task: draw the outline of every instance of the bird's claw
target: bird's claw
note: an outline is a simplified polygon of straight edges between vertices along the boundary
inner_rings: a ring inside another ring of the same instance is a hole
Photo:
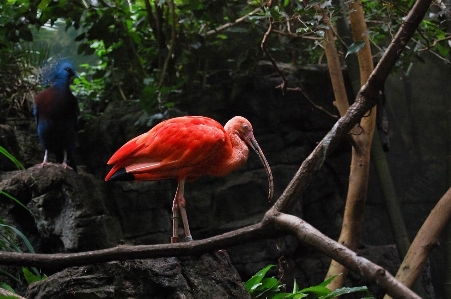
[[[193,241],[193,239],[191,235],[190,236],[186,236],[184,239],[185,242],[189,242]]]
[[[49,162],[43,162],[35,165],[42,168],[44,168],[44,166],[50,165],[53,163]]]
[[[68,169],[73,170],[73,168],[69,166],[66,162],[63,162],[62,165],[64,169]]]

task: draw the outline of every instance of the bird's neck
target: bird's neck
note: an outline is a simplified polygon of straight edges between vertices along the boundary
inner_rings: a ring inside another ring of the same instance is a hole
[[[231,154],[225,162],[223,166],[223,170],[222,176],[234,170],[239,168],[247,161],[249,152],[248,146],[246,144],[235,132],[230,132],[226,126],[226,131],[230,139],[231,147]]]
[[[59,90],[68,90],[70,89],[69,85],[70,87],[69,79],[64,77],[60,77],[55,80],[52,85],[53,87]]]

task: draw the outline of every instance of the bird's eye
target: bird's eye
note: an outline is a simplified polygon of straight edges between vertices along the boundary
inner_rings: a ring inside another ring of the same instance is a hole
[[[250,129],[248,125],[246,124],[242,124],[242,128],[243,132],[247,133],[248,131],[249,133]]]

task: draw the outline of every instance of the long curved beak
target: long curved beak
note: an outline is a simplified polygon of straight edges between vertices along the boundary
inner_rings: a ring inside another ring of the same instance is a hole
[[[271,201],[273,194],[274,186],[272,173],[269,164],[266,159],[258,143],[254,137],[252,133],[245,137],[248,137],[244,139],[252,149],[256,152],[264,166],[267,173],[268,179],[269,189],[268,200]]]

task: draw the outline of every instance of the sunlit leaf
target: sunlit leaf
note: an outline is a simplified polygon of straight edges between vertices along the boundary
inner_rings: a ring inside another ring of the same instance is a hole
[[[269,265],[259,271],[254,275],[247,281],[245,282],[245,286],[249,293],[252,289],[255,285],[261,283],[266,274],[274,265]]]

